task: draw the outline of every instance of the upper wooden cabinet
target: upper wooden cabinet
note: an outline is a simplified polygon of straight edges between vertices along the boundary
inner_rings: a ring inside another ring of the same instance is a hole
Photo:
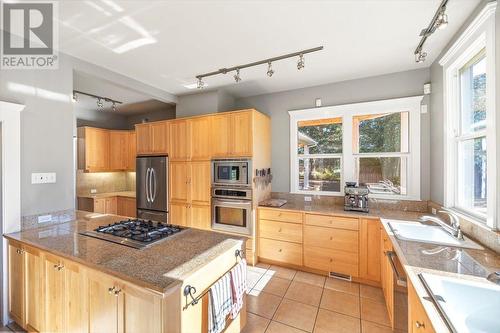
[[[167,154],[169,146],[168,143],[168,123],[165,121],[159,121],[161,122],[156,122],[140,124],[135,124],[136,132],[136,151],[137,155],[150,155]]]
[[[122,130],[109,130],[100,128],[86,127],[80,127],[78,130],[78,169],[88,172],[101,172],[116,171],[135,170],[135,135],[134,131]]]
[[[253,150],[253,111],[243,111],[239,112],[216,115],[212,116],[211,129],[210,129],[212,141],[211,143],[212,149],[212,156],[217,157],[248,157],[252,156]]]
[[[195,161],[198,160],[211,160],[211,122],[210,117],[197,117],[189,120],[191,127],[191,160]]]
[[[170,122],[169,134],[170,142],[169,157],[170,161],[186,161],[190,160],[191,156],[191,143],[190,145],[191,137],[191,125],[190,121],[182,119],[184,120],[177,120]]]

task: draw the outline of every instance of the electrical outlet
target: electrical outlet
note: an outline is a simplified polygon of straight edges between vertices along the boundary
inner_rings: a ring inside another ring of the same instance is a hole
[[[45,223],[50,222],[52,221],[52,217],[49,213],[49,215],[44,215],[38,216],[38,223]]]
[[[432,208],[431,210],[432,214],[436,215],[437,213],[437,212],[436,208]]]
[[[312,197],[310,196],[304,196],[304,201],[309,202],[313,201],[312,200]]]
[[[97,193],[97,189],[91,189],[90,192],[92,194],[96,194]]]

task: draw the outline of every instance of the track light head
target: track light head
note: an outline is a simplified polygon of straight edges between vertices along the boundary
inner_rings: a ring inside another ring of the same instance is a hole
[[[419,52],[415,53],[415,61],[418,63],[423,63],[425,61],[427,54],[426,52],[418,51]]]
[[[242,80],[240,74],[240,69],[236,69],[236,74],[234,75],[234,79],[236,83],[238,83]]]
[[[204,88],[205,84],[202,79],[202,77],[198,77],[197,86],[198,89],[202,89]]]
[[[443,7],[436,21],[436,27],[441,30],[446,28],[448,24],[448,17],[446,13],[445,14],[446,8],[447,7]]]
[[[267,75],[270,77],[272,77],[274,73],[274,70],[272,68],[272,63],[270,62],[268,62],[268,66]]]
[[[117,111],[117,108],[116,103],[114,100],[112,103],[112,111]]]
[[[102,100],[103,99],[99,98],[97,100],[97,105],[99,108],[103,108],[103,104],[104,105]]]
[[[305,67],[305,63],[304,56],[305,55],[301,54],[300,53],[299,58],[297,65],[297,69],[299,70],[301,70]]]
[[[77,102],[78,100],[78,94],[75,92],[73,92],[72,99],[73,102]]]

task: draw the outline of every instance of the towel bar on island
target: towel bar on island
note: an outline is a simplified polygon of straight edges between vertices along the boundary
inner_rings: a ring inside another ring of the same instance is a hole
[[[183,308],[183,310],[186,310],[191,304],[191,306],[195,305],[208,293],[210,289],[213,284],[207,288],[199,295],[195,297],[194,295],[197,291],[196,288],[190,285],[186,285],[184,289],[183,293],[186,298],[186,304]],[[242,261],[244,258],[244,251],[239,249],[235,251],[235,256],[237,260],[238,256]],[[234,265],[223,274],[221,275],[223,276],[232,270],[237,264],[238,266],[238,262]],[[189,296],[191,299],[191,301],[189,301]]]

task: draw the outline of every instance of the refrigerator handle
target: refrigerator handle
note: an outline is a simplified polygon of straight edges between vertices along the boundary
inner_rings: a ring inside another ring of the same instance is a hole
[[[152,189],[152,184],[153,168],[149,168],[150,170],[148,186],[148,192],[150,200],[150,203],[153,203],[154,199],[153,200]]]
[[[149,195],[149,184],[150,168],[147,168],[145,178],[145,185],[146,199],[149,204],[151,201]]]
[[[157,187],[156,178],[156,172],[154,168],[152,168],[151,171],[152,171],[153,185],[153,192],[151,196],[152,198],[152,202],[154,202],[156,198]]]

